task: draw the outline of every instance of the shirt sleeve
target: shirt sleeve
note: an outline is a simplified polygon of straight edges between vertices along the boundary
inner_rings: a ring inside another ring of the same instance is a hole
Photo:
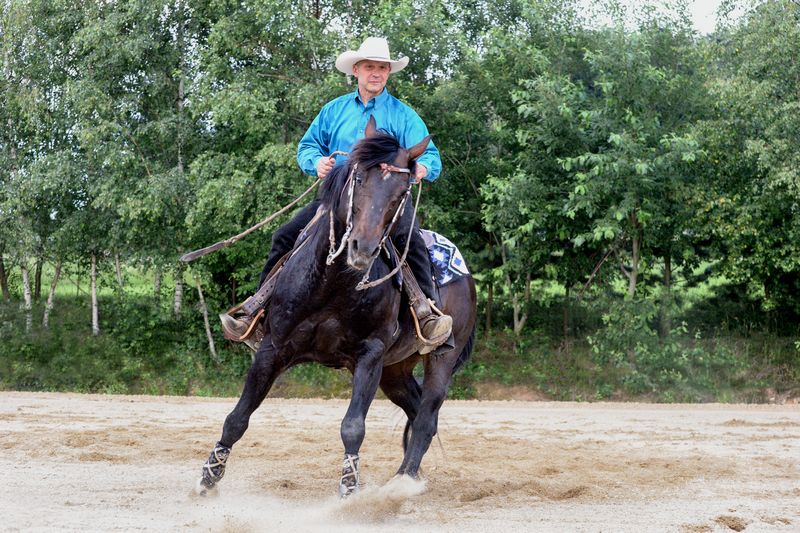
[[[303,172],[310,176],[317,177],[317,172],[316,165],[319,159],[329,152],[328,148],[328,140],[329,136],[323,123],[323,116],[326,112],[327,106],[319,112],[298,144],[297,157],[297,162]]]
[[[428,169],[428,173],[424,179],[433,182],[438,178],[442,169],[442,164],[439,152],[432,139],[421,156],[417,158],[416,162],[423,165]],[[405,134],[406,144],[408,148],[421,141],[429,132],[425,124],[419,115],[409,108],[409,116],[407,121]]]

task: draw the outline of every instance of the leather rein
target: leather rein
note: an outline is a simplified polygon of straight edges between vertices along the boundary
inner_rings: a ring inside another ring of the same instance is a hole
[[[356,286],[356,290],[361,291],[380,285],[392,277],[399,271],[407,256],[410,246],[410,242],[422,189],[420,181],[412,219],[406,241],[405,249],[395,268],[383,277],[369,282],[369,275],[373,264],[382,249],[387,249],[385,243],[395,224],[403,212],[407,201],[411,193],[414,182],[409,178],[407,188],[400,203],[397,208],[391,221],[384,230],[379,246],[373,255],[362,279]],[[355,181],[353,178],[359,165],[355,163],[348,177],[347,187],[348,195],[348,207],[345,232],[338,247],[336,245],[333,210],[329,214],[329,232],[330,250],[325,264],[330,265],[342,253],[352,230],[353,202],[354,197],[353,193]],[[382,178],[385,180],[395,173],[412,175],[410,169],[398,167],[387,163],[381,163]]]

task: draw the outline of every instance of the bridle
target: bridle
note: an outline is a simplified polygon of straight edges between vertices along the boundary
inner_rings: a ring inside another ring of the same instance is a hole
[[[405,249],[395,268],[385,276],[373,281],[369,281],[369,274],[373,264],[382,249],[386,248],[385,242],[404,209],[411,192],[414,182],[410,179],[411,173],[410,168],[403,168],[387,163],[381,163],[382,179],[385,180],[397,173],[409,175],[408,186],[395,212],[391,221],[385,228],[380,242],[367,267],[363,278],[355,287],[359,291],[374,287],[388,280],[399,271],[407,256],[409,250],[411,237],[421,194],[421,181],[420,183],[411,223],[407,237]],[[355,180],[354,179],[359,164],[355,162],[347,180],[348,202],[345,232],[338,247],[336,245],[333,209],[329,214],[329,233],[330,249],[326,262],[330,266],[336,258],[342,253],[352,230],[353,205]]]

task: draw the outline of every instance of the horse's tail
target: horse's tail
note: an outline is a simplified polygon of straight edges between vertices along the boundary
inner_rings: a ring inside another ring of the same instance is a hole
[[[476,329],[476,325],[474,325],[468,339],[453,368],[451,376],[453,375],[466,363],[470,356],[473,348],[475,337]]]

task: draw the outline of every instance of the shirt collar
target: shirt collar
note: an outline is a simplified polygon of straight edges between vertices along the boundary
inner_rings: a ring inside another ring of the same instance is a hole
[[[383,91],[376,97],[370,99],[370,102],[374,102],[372,107],[377,107],[382,105],[386,102],[389,97],[388,90],[384,87]],[[364,105],[360,97],[359,91],[357,87],[353,94],[356,101],[361,104]]]

